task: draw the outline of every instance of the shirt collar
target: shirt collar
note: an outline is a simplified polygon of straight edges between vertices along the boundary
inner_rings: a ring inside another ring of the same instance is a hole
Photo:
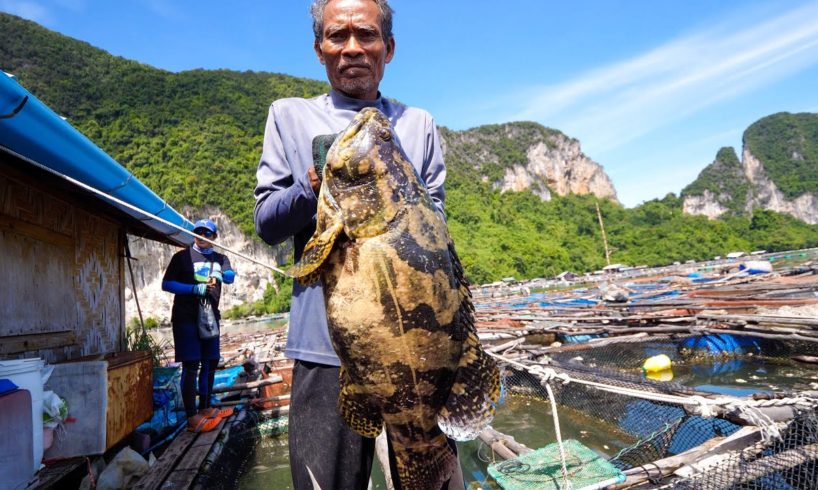
[[[340,109],[358,111],[366,107],[373,107],[377,108],[383,112],[384,108],[384,100],[379,91],[376,100],[368,100],[356,99],[343,94],[333,89],[329,93],[329,98],[333,107]]]
[[[192,247],[195,250],[200,253],[204,255],[208,255],[212,253],[214,248],[210,247],[209,247],[205,249],[200,248],[194,243]]]

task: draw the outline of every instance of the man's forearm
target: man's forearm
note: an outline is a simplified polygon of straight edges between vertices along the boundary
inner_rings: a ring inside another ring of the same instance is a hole
[[[267,244],[274,245],[296,234],[311,223],[317,208],[317,199],[308,181],[303,180],[295,180],[293,185],[285,189],[270,191],[263,195],[257,200],[254,212],[254,221],[257,233]]]

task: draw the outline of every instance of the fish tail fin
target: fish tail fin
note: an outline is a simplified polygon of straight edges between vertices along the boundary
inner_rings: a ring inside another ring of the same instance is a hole
[[[400,486],[404,489],[440,489],[452,477],[459,463],[456,451],[449,443],[441,432],[440,433],[430,441],[426,442],[421,445],[412,444],[416,447],[407,447],[392,439],[392,448],[394,452]],[[387,433],[390,438],[390,433],[387,429]],[[397,476],[392,474],[393,479]]]
[[[476,332],[469,331],[463,345],[463,349],[453,385],[446,403],[438,414],[438,424],[445,434],[456,441],[473,440],[493,419],[496,404],[499,398],[500,390],[499,372],[495,362],[482,348]]]

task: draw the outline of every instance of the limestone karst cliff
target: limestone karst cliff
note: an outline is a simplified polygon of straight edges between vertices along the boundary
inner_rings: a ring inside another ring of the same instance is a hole
[[[779,113],[761,119],[745,130],[741,161],[732,148],[722,148],[714,161],[701,172],[696,180],[682,191],[685,213],[700,214],[714,219],[729,213],[738,214],[749,214],[754,209],[765,209],[787,214],[810,224],[818,224],[818,114],[804,113],[797,114]]]
[[[581,151],[580,142],[557,131],[529,121],[485,126],[463,131],[442,130],[447,165],[454,171],[470,175],[478,174],[482,180],[503,191],[531,191],[545,201],[550,200],[553,194],[564,196],[568,194],[593,194],[601,198],[617,201],[616,191],[610,179],[601,165],[593,161]]]

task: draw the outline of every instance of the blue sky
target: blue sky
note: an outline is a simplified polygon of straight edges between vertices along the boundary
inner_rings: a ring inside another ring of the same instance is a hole
[[[382,93],[430,111],[441,125],[456,129],[520,120],[535,121],[579,139],[585,154],[602,165],[613,180],[621,201],[628,207],[681,189],[692,181],[722,146],[734,146],[740,153],[742,132],[759,118],[777,112],[818,112],[818,1],[609,0],[558,2],[535,0],[484,1],[480,0],[392,0],[395,13],[396,56],[386,71]],[[201,67],[276,72],[323,80],[325,75],[313,52],[308,0],[221,1],[201,0],[0,0],[0,10],[32,19],[53,30],[87,42],[113,54],[172,71]]]

